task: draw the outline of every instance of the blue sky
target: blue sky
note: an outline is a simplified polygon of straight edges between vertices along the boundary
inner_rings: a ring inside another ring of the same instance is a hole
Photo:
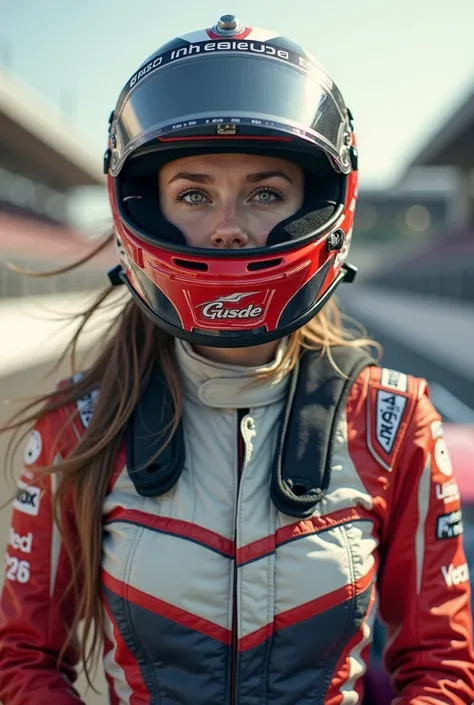
[[[225,12],[236,14],[248,26],[268,27],[287,35],[304,45],[318,58],[339,85],[355,116],[359,139],[362,184],[383,186],[396,179],[409,159],[443,119],[455,108],[474,84],[474,2],[467,0],[433,3],[423,0],[400,0],[388,3],[381,0],[274,0],[270,2],[262,0],[183,0],[179,2],[150,0],[0,0],[0,60],[5,58],[13,71],[38,91],[54,106],[68,101],[73,124],[100,160],[105,147],[108,116],[124,83],[142,61],[164,42],[178,34],[212,24]]]

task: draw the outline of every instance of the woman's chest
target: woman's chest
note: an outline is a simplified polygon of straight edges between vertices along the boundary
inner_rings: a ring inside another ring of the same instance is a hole
[[[146,600],[152,611],[162,610],[178,619],[188,614],[203,624],[211,625],[229,637],[236,629],[239,639],[249,640],[275,626],[306,620],[330,606],[342,606],[366,589],[373,581],[376,565],[377,538],[374,534],[370,498],[353,466],[342,433],[334,446],[332,479],[328,492],[311,518],[301,520],[278,513],[270,498],[271,467],[278,438],[277,410],[257,409],[243,413],[207,414],[186,426],[186,459],[183,474],[174,488],[161,497],[145,498],[138,496],[124,469],[106,502],[104,522],[103,571],[105,578],[125,601]]]

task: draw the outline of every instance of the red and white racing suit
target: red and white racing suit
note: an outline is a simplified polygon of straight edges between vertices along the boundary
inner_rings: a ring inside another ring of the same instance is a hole
[[[294,705],[346,705],[359,703],[377,609],[389,632],[385,662],[398,695],[396,705],[471,705],[474,699],[474,671],[469,575],[463,548],[459,494],[443,438],[440,417],[429,401],[425,381],[379,368],[365,368],[353,386],[334,434],[331,485],[311,517],[301,521],[278,512],[270,498],[270,468],[277,440],[278,421],[287,395],[288,375],[256,385],[248,385],[252,369],[219,364],[200,358],[186,343],[176,343],[184,390],[185,468],[175,487],[159,497],[140,497],[127,474],[124,449],[120,452],[103,508],[103,547],[101,594],[105,619],[104,662],[111,705],[179,704]],[[31,435],[12,518],[0,615],[0,701],[6,705],[77,705],[82,701],[73,687],[77,658],[76,643],[71,643],[57,669],[57,660],[76,610],[73,594],[66,592],[72,571],[51,511],[57,479],[36,471],[68,455],[89,421],[93,399],[80,400],[71,436],[58,449],[54,441],[72,409],[62,409],[41,418]],[[76,533],[72,502],[62,507],[64,530]]]

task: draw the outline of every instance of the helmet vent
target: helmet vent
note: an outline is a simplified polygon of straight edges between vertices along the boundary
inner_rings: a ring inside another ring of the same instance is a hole
[[[174,264],[178,266],[189,270],[200,271],[208,271],[209,268],[207,263],[203,262],[199,262],[187,260],[186,259],[174,258],[173,260]]]
[[[275,258],[267,260],[252,262],[250,262],[247,267],[248,271],[258,271],[275,267],[282,263],[282,258]]]

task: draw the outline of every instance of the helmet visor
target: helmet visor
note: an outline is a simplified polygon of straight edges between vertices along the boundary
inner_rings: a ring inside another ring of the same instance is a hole
[[[307,59],[272,45],[259,42],[220,41],[191,44],[151,58],[128,83],[120,96],[112,126],[112,156],[109,173],[116,177],[126,160],[135,150],[160,138],[207,135],[248,135],[251,128],[264,129],[302,138],[314,144],[328,154],[344,174],[351,170],[345,137],[348,130],[348,115],[340,92],[324,71]]]

